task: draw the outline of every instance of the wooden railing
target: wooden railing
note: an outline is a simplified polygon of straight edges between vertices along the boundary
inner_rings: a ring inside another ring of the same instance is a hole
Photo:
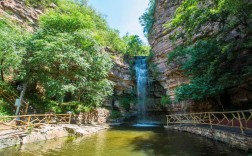
[[[185,124],[202,125],[209,125],[212,129],[214,125],[218,126],[231,127],[240,128],[241,133],[244,134],[244,130],[252,130],[252,109],[250,110],[239,111],[221,112],[209,112],[197,113],[183,114],[167,115],[167,126],[171,125],[172,124],[181,124],[179,125]]]
[[[33,127],[45,124],[70,124],[71,118],[71,114],[39,114],[37,115],[29,115],[11,116],[6,116],[0,117],[0,128],[3,127],[2,129],[16,128],[27,128],[31,126],[33,126]]]

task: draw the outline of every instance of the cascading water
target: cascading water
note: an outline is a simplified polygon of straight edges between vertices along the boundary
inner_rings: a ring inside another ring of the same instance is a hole
[[[139,56],[135,58],[135,68],[136,72],[137,88],[137,99],[138,117],[138,123],[146,123],[146,90],[148,79],[148,71],[146,61],[146,57],[142,56]]]

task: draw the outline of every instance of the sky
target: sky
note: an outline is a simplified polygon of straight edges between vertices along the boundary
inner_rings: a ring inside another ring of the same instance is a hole
[[[142,39],[144,43],[148,43],[143,33],[143,29],[139,22],[139,18],[145,11],[148,6],[149,0],[88,0],[88,5],[90,5],[94,8],[99,12],[103,14],[109,25],[111,27],[120,31],[120,35],[123,36],[128,32],[131,35],[137,35]]]

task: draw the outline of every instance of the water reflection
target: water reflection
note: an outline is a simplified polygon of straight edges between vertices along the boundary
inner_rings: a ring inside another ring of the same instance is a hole
[[[191,134],[173,131],[167,131],[161,128],[153,127],[117,127],[109,130],[103,131],[91,136],[80,138],[64,138],[42,142],[34,144],[29,144],[0,150],[0,156],[71,156],[182,156],[198,156],[202,155],[213,156],[247,156],[249,153],[232,148],[224,144]]]

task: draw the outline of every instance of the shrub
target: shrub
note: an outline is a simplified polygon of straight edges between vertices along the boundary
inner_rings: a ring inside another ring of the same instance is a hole
[[[110,115],[109,118],[112,119],[116,119],[122,117],[122,113],[121,112],[116,110],[112,110]]]
[[[172,100],[171,100],[170,96],[162,96],[161,99],[161,105],[168,105],[172,104]]]

